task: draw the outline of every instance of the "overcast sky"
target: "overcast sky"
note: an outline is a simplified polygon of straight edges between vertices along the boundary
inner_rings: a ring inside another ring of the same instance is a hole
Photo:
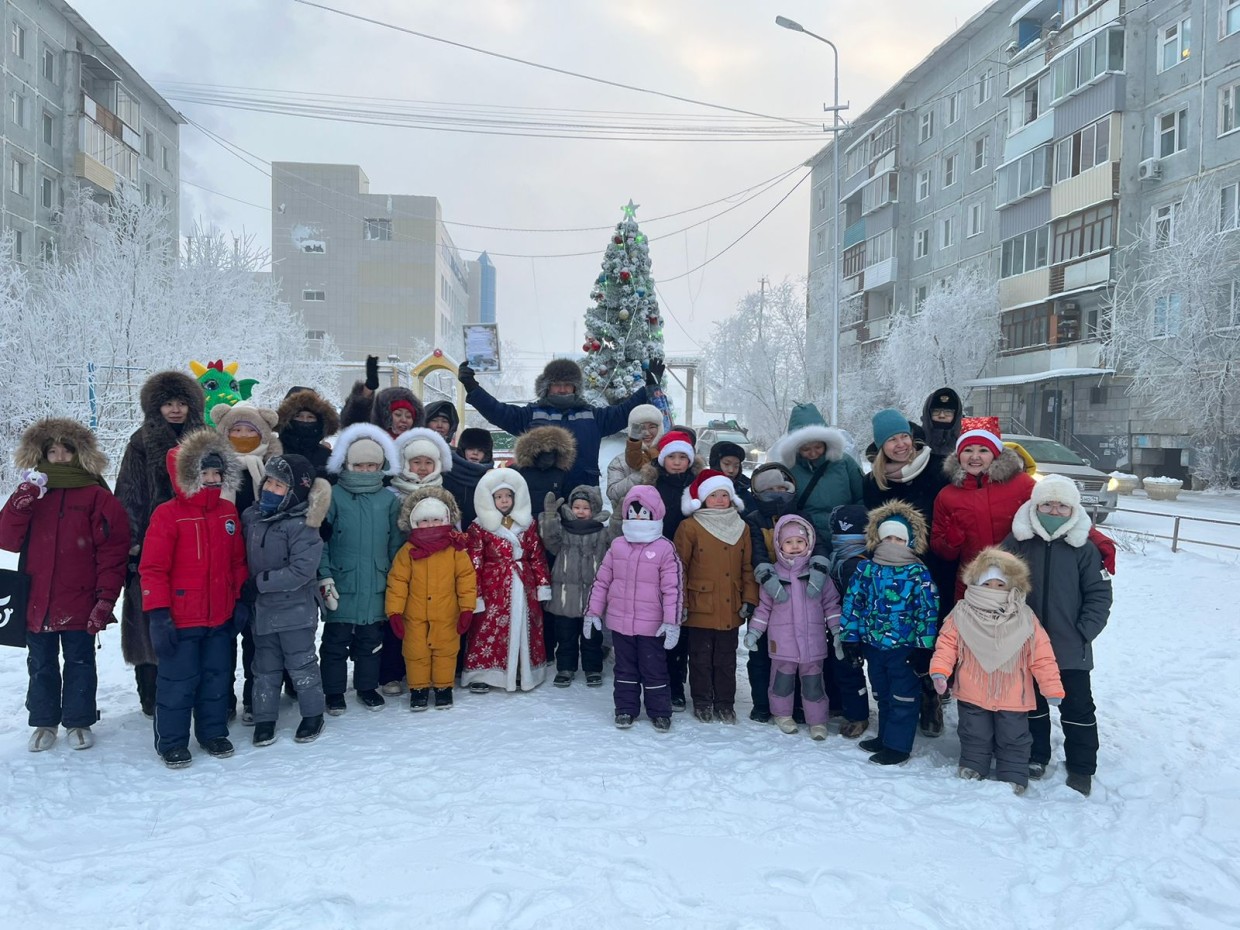
[[[323,0],[369,17],[557,67],[760,113],[830,120],[820,109],[832,96],[831,49],[773,24],[779,12],[834,40],[841,49],[841,96],[855,115],[981,7],[979,0],[867,0],[861,3],[800,0],[628,0],[621,2],[554,2],[539,0]],[[639,204],[638,221],[705,204],[767,179],[810,158],[825,141],[704,143],[628,142],[522,138],[365,126],[173,103],[190,118],[265,160],[359,163],[371,180],[371,192],[435,195],[448,221],[497,226],[547,228],[611,226],[630,197]],[[164,0],[71,0],[80,13],[158,89],[177,81],[474,104],[711,115],[714,111],[539,71],[348,19],[287,0],[213,0],[209,3],[169,3]],[[579,347],[583,315],[609,233],[509,233],[450,227],[455,243],[466,258],[482,250],[532,255],[595,250],[596,256],[561,259],[496,257],[501,338],[518,344],[524,364]],[[760,279],[804,274],[807,269],[809,182],[720,260],[660,288],[670,318],[665,333],[671,354],[697,354],[712,329]],[[181,178],[264,208],[251,207],[184,185],[181,191],[182,225],[201,218],[234,232],[244,229],[270,243],[270,180],[186,125],[181,134]],[[680,276],[736,239],[791,187],[795,177],[718,219],[651,244],[655,281]],[[728,205],[643,226],[652,238],[705,218]]]

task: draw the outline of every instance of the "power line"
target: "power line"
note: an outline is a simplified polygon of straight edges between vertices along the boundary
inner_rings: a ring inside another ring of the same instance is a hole
[[[270,212],[270,205],[266,206],[250,202],[206,187],[181,176],[180,183],[188,185],[211,194],[217,196],[242,204]]]

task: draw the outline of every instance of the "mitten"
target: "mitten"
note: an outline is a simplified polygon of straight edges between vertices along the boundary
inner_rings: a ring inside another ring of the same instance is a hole
[[[775,603],[782,603],[788,600],[788,593],[771,563],[761,563],[755,569],[755,579]]]
[[[652,358],[648,364],[646,375],[646,383],[652,387],[658,387],[661,383],[665,370],[665,364],[662,358]]]
[[[169,659],[175,654],[178,643],[177,631],[172,619],[170,609],[166,608],[159,608],[149,612],[149,626],[151,642],[156,655],[160,659]]]
[[[15,511],[22,512],[28,510],[35,502],[43,497],[46,489],[28,481],[24,481],[14,490],[9,502]]]
[[[462,363],[458,368],[457,376],[460,383],[466,388],[467,392],[477,389],[478,385],[474,370],[466,363]]]
[[[627,435],[630,440],[639,441],[642,439],[642,423],[634,423],[629,426]]]
[[[544,513],[557,514],[565,502],[564,498],[557,497],[554,492],[548,491],[544,498]]]
[[[545,603],[550,601],[552,597],[552,588],[547,585],[538,586],[536,598],[540,602]]]
[[[456,627],[458,635],[465,635],[469,630],[472,624],[474,613],[470,610],[465,610],[460,613]]]
[[[595,616],[586,616],[583,620],[583,627],[582,632],[583,638],[589,639],[592,634],[592,630],[602,631],[602,618]]]
[[[947,677],[940,673],[934,673],[931,677],[935,691],[940,695],[946,694],[948,686]]]
[[[332,578],[321,579],[319,587],[320,593],[328,610],[335,611],[339,605],[339,595]]]
[[[933,654],[933,650],[923,649],[914,649],[911,653],[907,661],[909,665],[919,677],[923,677],[927,675],[929,671],[929,667]]]
[[[239,599],[248,604],[255,604],[259,591],[254,576],[249,576],[244,582],[239,595]]]
[[[1050,697],[1046,699],[1048,705],[1058,707],[1062,703],[1062,698],[1056,697]]]
[[[669,651],[675,648],[679,640],[680,634],[680,627],[676,624],[662,623],[656,632],[656,636],[665,636],[664,648]]]
[[[823,589],[829,578],[829,561],[823,556],[812,556],[810,560],[807,587],[807,593],[812,598],[816,598]]]
[[[833,650],[836,660],[841,662],[845,661],[846,655],[846,651],[844,645],[840,636],[837,631],[833,638]]]
[[[757,646],[761,636],[761,632],[751,629],[746,632],[743,642],[748,651],[753,652],[757,650]]]
[[[251,607],[243,601],[238,601],[235,605],[232,620],[232,630],[234,635],[240,635],[249,625],[253,617],[253,613]]]
[[[864,657],[862,644],[859,642],[844,642],[842,645],[845,656],[852,664],[859,667],[862,663]]]
[[[738,613],[742,621],[748,622],[755,612],[755,605],[747,603],[743,603]]]
[[[365,368],[365,387],[372,392],[379,388],[379,383],[378,364],[379,360],[377,356],[368,355],[366,359]]]
[[[92,610],[87,621],[86,630],[89,634],[94,635],[99,633],[109,624],[114,622],[113,605],[103,600],[99,600]]]
[[[391,614],[389,617],[389,624],[392,631],[397,639],[403,639],[405,632],[405,620],[403,614]]]

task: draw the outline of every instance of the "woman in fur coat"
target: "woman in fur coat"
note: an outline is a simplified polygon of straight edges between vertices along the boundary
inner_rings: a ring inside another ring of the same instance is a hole
[[[480,481],[475,493],[476,521],[468,528],[469,552],[476,571],[478,600],[475,620],[470,629],[461,683],[475,693],[485,693],[494,688],[532,690],[544,681],[546,664],[542,604],[551,599],[550,576],[544,551],[531,510],[528,488],[523,478],[512,468],[489,471]]]
[[[145,421],[132,435],[126,447],[116,482],[116,493],[130,520],[130,554],[122,611],[122,651],[125,661],[134,666],[137,689],[143,712],[149,717],[154,714],[157,658],[150,640],[149,619],[142,610],[142,596],[136,573],[147,528],[154,509],[174,497],[174,492],[166,464],[167,453],[178,445],[181,436],[204,426],[204,396],[199,382],[180,371],[163,371],[150,376],[142,386],[139,400]]]

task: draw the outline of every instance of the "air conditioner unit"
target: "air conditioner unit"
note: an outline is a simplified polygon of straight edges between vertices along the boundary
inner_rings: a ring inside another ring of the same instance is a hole
[[[1149,158],[1139,163],[1138,170],[1138,179],[1143,181],[1150,180],[1161,180],[1162,170],[1159,158]]]
[[[1070,313],[1079,310],[1079,306],[1077,302],[1073,301],[1062,301],[1059,306],[1061,312],[1066,313]]]

